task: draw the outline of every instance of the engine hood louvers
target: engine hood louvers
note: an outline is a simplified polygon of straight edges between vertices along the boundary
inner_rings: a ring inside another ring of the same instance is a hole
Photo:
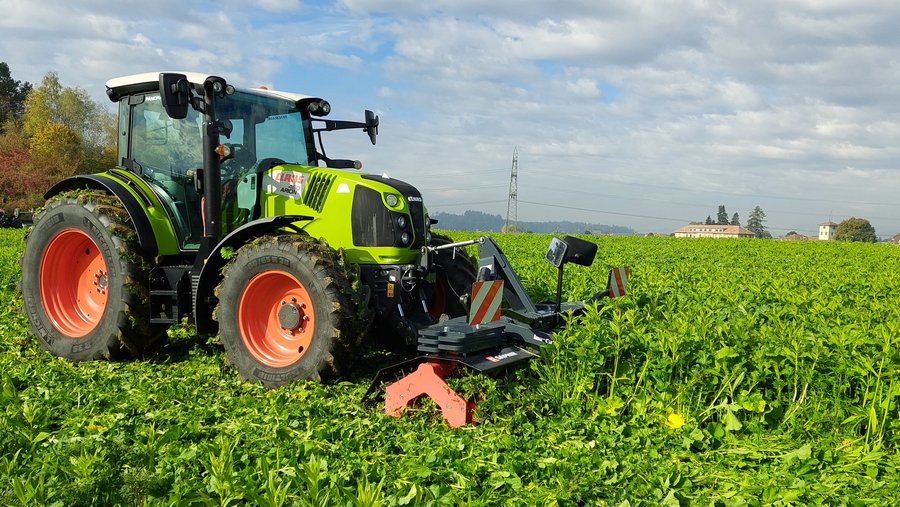
[[[318,212],[321,212],[330,190],[336,177],[331,175],[316,172],[311,175],[303,196],[303,203]]]

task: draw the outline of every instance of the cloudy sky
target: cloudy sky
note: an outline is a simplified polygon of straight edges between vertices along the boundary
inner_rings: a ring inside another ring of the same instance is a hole
[[[407,180],[421,189],[431,210],[460,213],[469,208],[505,216],[513,149],[518,148],[518,218],[531,221],[564,219],[630,226],[640,232],[666,232],[716,213],[719,203],[745,220],[757,204],[767,213],[767,225],[776,237],[792,230],[813,235],[819,222],[857,216],[868,217],[881,237],[900,233],[900,2],[892,0],[616,1],[426,0],[232,0],[208,1],[0,0],[0,60],[9,63],[14,78],[38,83],[47,71],[57,71],[64,85],[84,88],[99,100],[105,100],[103,83],[110,77],[155,70],[192,70],[219,74],[238,86],[267,86],[328,98],[335,118],[361,120],[365,107],[381,116],[380,138],[374,148],[359,131],[334,133],[325,140],[330,156],[362,159],[367,170]]]

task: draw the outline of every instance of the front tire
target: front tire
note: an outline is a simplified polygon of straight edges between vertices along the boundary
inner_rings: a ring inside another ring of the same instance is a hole
[[[161,333],[149,324],[146,262],[135,241],[136,236],[128,214],[116,198],[100,191],[84,191],[78,194],[54,198],[47,202],[44,210],[35,216],[33,228],[27,233],[25,249],[20,259],[22,274],[20,286],[23,294],[25,311],[29,320],[31,333],[39,338],[41,346],[54,355],[77,361],[141,354]]]
[[[304,235],[283,235],[276,237],[267,237],[242,247],[223,270],[224,276],[216,291],[219,302],[215,312],[221,340],[230,361],[244,379],[258,381],[267,387],[278,387],[296,380],[329,380],[345,372],[358,350],[359,341],[357,315],[358,302],[352,288],[353,274],[344,267],[343,256],[335,250]]]

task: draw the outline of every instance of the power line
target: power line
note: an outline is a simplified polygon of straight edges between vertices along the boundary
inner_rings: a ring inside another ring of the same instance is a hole
[[[441,178],[452,177],[467,175],[476,175],[480,176],[486,174],[502,173],[506,173],[507,169],[489,169],[487,170],[457,171],[443,171],[439,173],[432,173],[440,176]]]
[[[477,189],[496,188],[502,188],[506,187],[506,183],[500,183],[498,184],[484,185],[467,187],[463,188],[452,188],[444,186],[440,187],[417,187],[421,192],[432,191],[432,192],[451,191],[468,191]]]
[[[491,204],[502,203],[507,202],[502,200],[488,200],[490,201],[466,202],[457,202],[442,204],[444,203],[427,203],[430,208],[446,207],[465,206],[472,205]]]
[[[604,194],[588,191],[572,189],[565,189],[543,186],[538,187],[534,185],[525,184],[526,187],[539,188],[543,190],[582,194],[594,197],[601,197],[613,199],[635,200],[694,207],[707,209],[714,208],[719,204],[713,204],[691,203],[651,198],[647,197]],[[823,213],[814,213],[806,212],[769,209],[769,213],[781,213],[791,215],[815,216],[819,217],[823,216]],[[893,220],[898,217],[887,217],[866,215],[868,219],[889,220]]]
[[[900,207],[900,203],[888,203],[861,201],[855,201],[817,198],[793,196],[781,196],[773,195],[732,192],[717,190],[710,190],[695,188],[676,187],[643,183],[626,182],[608,181],[607,183],[636,186],[640,187],[657,188],[667,190],[675,190],[691,192],[698,192],[731,195],[742,197],[753,197],[797,201],[805,201],[835,203],[847,204],[870,205],[887,206]]]
[[[682,223],[690,223],[692,219],[667,217],[619,212],[613,211],[546,203],[524,200],[519,200],[519,202],[539,206],[549,207],[601,214],[668,221]],[[432,209],[462,206],[503,203],[503,200],[490,200],[488,201],[465,202],[443,203],[430,203]],[[769,230],[780,231],[794,231],[815,232],[811,229],[796,227],[795,228],[765,227]]]
[[[672,221],[682,223],[690,223],[691,219],[664,217],[618,212],[578,207],[544,203],[524,200],[520,200],[520,202],[533,205],[573,210],[620,216]],[[766,227],[766,229],[780,231],[794,231],[797,229],[790,229],[774,227]],[[808,232],[811,229],[801,229]]]
[[[721,190],[711,190],[652,184],[648,183],[628,182],[608,181],[603,184],[611,184],[636,187],[653,188],[686,192],[697,192],[710,194],[727,195],[746,198],[753,197],[764,199],[795,201],[833,203],[848,205],[888,206],[893,207],[900,207],[900,203],[890,203],[870,201],[860,201],[793,196],[782,196],[767,194],[760,194],[733,192]],[[557,189],[541,186],[542,189],[556,190],[569,192],[580,193],[603,197],[624,199],[625,198],[636,199],[673,204],[693,206],[695,203],[685,203],[674,201],[659,200],[645,197],[624,197],[620,195],[600,194],[570,189]],[[475,187],[468,186],[456,188],[442,187],[438,190],[471,190],[477,188],[488,188],[499,187],[506,184],[500,183]],[[502,170],[490,170],[486,171],[458,172],[447,175],[453,177],[462,175],[475,174],[480,175],[490,173],[502,172]],[[877,219],[892,219],[895,217],[871,217]],[[795,212],[776,211],[786,213],[793,213]]]
[[[654,216],[619,212],[578,207],[553,204],[543,203],[525,200],[521,200],[522,203],[550,207],[573,210],[621,216],[652,219],[665,220],[679,222],[691,221],[678,218],[660,217]]]

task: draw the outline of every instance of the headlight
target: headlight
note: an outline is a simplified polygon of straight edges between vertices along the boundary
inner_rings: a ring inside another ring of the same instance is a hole
[[[388,194],[385,196],[385,200],[388,206],[392,207],[396,207],[399,203],[399,201],[398,197],[394,194]]]
[[[397,218],[397,224],[400,229],[404,229],[405,228],[407,224],[407,220],[405,216],[402,215]]]
[[[330,112],[330,105],[327,101],[320,99],[313,101],[309,103],[308,108],[309,113],[314,116],[322,117],[327,116]]]
[[[401,244],[406,245],[410,244],[409,243],[411,238],[409,233],[404,231],[400,236]]]

